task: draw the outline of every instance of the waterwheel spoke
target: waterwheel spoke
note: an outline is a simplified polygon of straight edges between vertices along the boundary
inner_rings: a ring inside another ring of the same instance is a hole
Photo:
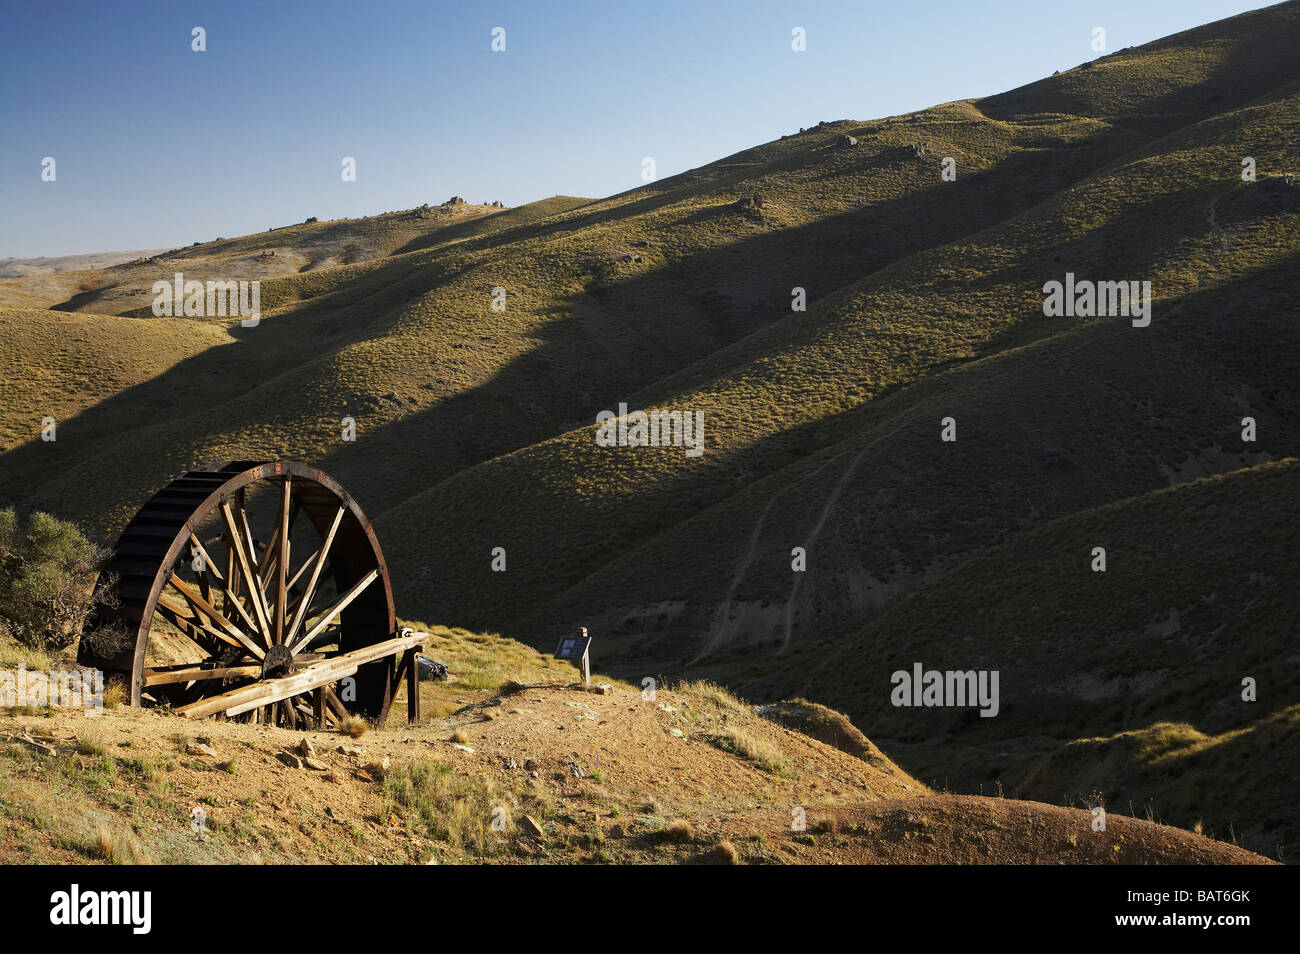
[[[325,613],[291,648],[291,652],[308,644],[322,631],[364,590],[380,575],[377,568],[369,571],[331,606]]]
[[[173,573],[167,582],[179,592],[194,609],[208,616],[215,625],[235,640],[237,645],[252,653],[254,657],[260,660],[265,658],[265,652],[252,639],[236,626],[200,594]],[[211,632],[216,633],[215,629],[205,627]]]
[[[240,581],[237,572],[236,560],[233,546],[228,535],[225,539],[226,545],[226,569],[223,582],[222,610],[229,616],[231,608],[237,608],[249,623],[251,628],[255,628],[238,598]]]
[[[265,632],[269,646],[271,638],[271,622],[272,614],[270,605],[267,600],[266,585],[263,576],[264,568],[270,564],[270,544],[263,548],[261,555],[258,554],[256,541],[252,533],[245,501],[241,498],[241,507],[236,511],[243,534],[241,538],[252,575],[251,591],[256,593],[261,605],[266,624]]]
[[[210,654],[214,654],[219,651],[219,647],[227,645],[238,646],[232,638],[207,627],[197,612],[190,607],[173,604],[160,596],[155,610],[167,622],[175,627],[202,650]]]
[[[222,587],[221,611],[233,622],[235,614],[244,622],[246,633],[257,633],[259,628],[257,622],[245,607],[241,598],[241,581],[234,547],[231,543],[231,537],[228,531],[223,537],[226,544],[226,571],[224,575],[214,572]],[[215,566],[209,558],[208,565]]]
[[[247,516],[246,501],[241,500],[238,510],[234,513],[238,516],[238,525],[244,535],[240,538],[243,545],[252,570],[256,571],[261,562],[257,552],[256,542],[251,532],[251,528]]]
[[[165,620],[183,631],[194,627],[213,639],[215,643],[208,645],[198,644],[209,653],[214,653],[217,646],[224,645],[239,649],[243,648],[239,642],[232,637],[204,621],[195,613],[187,607],[170,602],[166,597],[160,596],[156,604],[156,611]]]
[[[287,570],[290,553],[290,543],[289,536],[291,520],[290,516],[291,478],[286,475],[282,483],[276,579],[274,637],[277,644],[283,644],[287,593]]]
[[[286,610],[286,615],[290,617],[295,616],[301,610],[308,595],[304,592],[299,594],[291,599]],[[319,611],[314,612],[309,608],[304,615],[304,622],[312,620],[318,615]]]
[[[256,563],[255,570],[264,594],[271,581],[271,572],[273,568],[278,567],[283,548],[282,544],[288,540],[284,532],[284,513],[282,509],[276,525],[272,529],[271,538],[261,557]],[[288,531],[291,533],[301,506],[301,499],[293,496],[288,513]],[[284,494],[288,493],[290,478],[285,476],[282,488],[282,507]]]
[[[196,552],[201,557],[204,569],[208,573],[219,582],[224,582],[224,578],[222,573],[218,568],[216,563],[196,535],[191,532],[189,538],[191,544],[192,552]]]
[[[223,610],[234,609],[247,626],[246,632],[257,633],[259,628],[256,622],[242,603],[237,591],[233,595],[230,590],[224,590],[226,595],[223,601]],[[237,587],[238,576],[229,581]]]
[[[225,588],[223,592],[223,611],[229,618],[233,618],[229,612],[232,608],[247,626],[245,632],[256,634],[261,633],[257,622],[245,606],[237,563],[232,553],[230,559],[233,573],[227,578]]]
[[[220,511],[228,533],[228,541],[234,553],[236,563],[243,581],[248,590],[248,599],[252,606],[257,622],[257,629],[264,641],[266,647],[270,647],[270,627],[267,610],[262,600],[262,595],[256,581],[252,566],[244,545],[243,532],[237,524],[228,500],[223,500],[220,505]],[[246,531],[247,521],[241,506],[240,518]]]
[[[295,639],[305,619],[307,611],[315,594],[320,575],[345,511],[341,505],[337,510],[330,527],[320,547],[312,572],[284,641],[291,647],[291,652],[295,651],[296,647]]]
[[[312,551],[308,556],[302,565],[287,583],[289,590],[293,590],[304,573],[306,573],[312,566],[320,551],[320,549]]]
[[[194,533],[190,533],[191,559],[197,558],[200,565],[195,574],[203,597],[210,602],[214,602],[211,581],[213,575],[220,581],[220,574],[212,564],[211,558]]]

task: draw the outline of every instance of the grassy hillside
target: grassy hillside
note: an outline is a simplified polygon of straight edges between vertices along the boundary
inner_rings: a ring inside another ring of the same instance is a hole
[[[816,303],[892,264],[901,277],[911,272],[910,253],[933,247],[934,290],[887,294],[876,303],[889,314],[931,299],[930,313],[916,316],[930,356],[891,331],[912,372],[966,355],[990,328],[953,326],[953,313],[993,305],[994,316],[1030,299],[1041,281],[994,288],[966,304],[945,300],[952,282],[975,270],[951,268],[980,250],[949,243],[989,228],[1150,142],[1150,136],[1101,115],[1038,115],[1021,123],[989,118],[979,102],[954,104],[878,123],[825,125],[633,192],[485,234],[357,266],[322,270],[271,281],[263,299],[286,324],[330,314],[325,336],[315,322],[291,336],[321,344],[322,356],[313,362],[292,351],[273,368],[242,377],[209,416],[195,420],[178,413],[171,432],[152,434],[139,445],[117,434],[110,448],[133,460],[164,445],[173,471],[195,458],[250,452],[325,459],[382,510],[460,469],[543,439],[762,326],[788,315],[772,339],[811,335],[868,306],[861,297],[845,295],[834,308]],[[861,375],[845,389],[816,386],[792,399],[819,414],[861,402],[899,377],[897,348],[876,349],[885,377]],[[1274,89],[1275,69],[1257,61],[1248,84],[1211,104],[1209,90],[1197,116],[1209,116]],[[119,525],[154,477],[122,473],[120,505],[107,525]],[[357,417],[368,448],[340,446],[334,422],[347,411]],[[281,238],[275,232],[225,244],[248,260]],[[803,287],[814,304],[808,315],[790,315],[790,288]],[[769,199],[758,217],[734,208],[737,198],[757,193]],[[830,342],[808,358],[847,363],[855,356]],[[365,464],[379,453],[391,465],[388,479],[368,481]],[[937,161],[948,154],[960,161],[957,183],[942,183]],[[489,290],[500,285],[511,294],[507,313],[491,312]],[[986,250],[986,270],[1013,259],[1019,248]],[[784,341],[759,338],[749,352],[782,351]],[[677,379],[669,377],[645,396],[675,392]],[[342,322],[364,342],[351,344],[337,334]],[[723,370],[737,357],[724,351],[711,362]],[[912,156],[911,143],[926,142],[928,160]],[[161,262],[147,277],[171,276],[172,266]],[[327,222],[283,232],[344,228]],[[838,147],[843,133],[856,134],[858,146]],[[1255,32],[1272,35],[1278,24],[1259,21]],[[78,448],[78,459],[94,459],[91,443]],[[1146,74],[1147,64],[1130,65],[1131,78]],[[95,461],[97,469],[121,466],[112,458]],[[91,511],[64,492],[65,506]],[[440,447],[433,461],[421,449]],[[1213,179],[1232,181],[1221,167]]]
[[[848,713],[907,768],[925,780],[967,792],[1000,783],[1033,799],[1073,801],[1100,790],[1111,804],[1148,803],[1165,821],[1189,828],[1199,820],[1221,834],[1232,828],[1245,846],[1271,854],[1300,840],[1300,832],[1283,778],[1297,771],[1295,707],[1300,704],[1293,639],[1300,617],[1292,586],[1300,535],[1300,461],[1288,459],[1145,494],[1032,527],[985,551],[896,603],[852,637],[810,648],[801,658],[806,675],[759,675],[754,691],[806,693]],[[980,718],[972,709],[900,708],[891,705],[890,673],[917,663],[940,670],[999,670],[1001,703],[997,718]],[[1093,572],[1093,547],[1106,547],[1107,569]],[[1254,679],[1257,699],[1244,702],[1242,680]],[[1269,767],[1244,771],[1245,762]]]
[[[643,187],[598,201],[560,196],[514,209],[456,205],[284,228],[201,244],[106,269],[0,280],[0,502],[76,519],[106,543],[169,478],[202,460],[291,458],[313,462],[341,481],[375,522],[403,614],[518,638],[542,648],[576,624],[593,627],[597,665],[624,677],[708,678],[766,699],[799,695],[843,710],[921,777],[968,792],[997,779],[1072,801],[1100,761],[1113,769],[1102,791],[1125,797],[1152,779],[1169,786],[1168,817],[1246,832],[1263,851],[1295,838],[1294,810],[1256,788],[1257,818],[1205,781],[1240,738],[1280,738],[1293,697],[1282,647],[1295,627],[1297,601],[1280,583],[1295,547],[1295,457],[1300,456],[1300,334],[1292,317],[1300,289],[1300,180],[1294,118],[1300,108],[1300,4],[1292,1],[1103,57],[1013,91],[883,119],[829,121]],[[1005,710],[992,721],[893,710],[880,680],[921,648],[1005,671]],[[254,329],[230,319],[152,319],[150,286],[178,270],[193,278],[261,279],[264,320]],[[1082,280],[1151,282],[1151,323],[1043,316],[1043,284],[1069,273]],[[620,404],[703,413],[704,449],[597,446],[595,415]],[[1128,740],[1166,722],[1206,735],[1177,763],[1144,761]],[[1259,710],[1223,707],[1244,668],[1261,672]],[[1164,772],[1175,764],[1200,781],[1184,794]],[[1086,570],[1092,546],[1108,547],[1107,574]],[[58,442],[37,439],[45,415],[59,419]],[[507,549],[508,571],[491,571],[494,547]],[[1258,181],[1241,180],[1244,155],[1256,159]],[[342,440],[342,418],[356,420],[357,441]],[[940,440],[943,419],[955,419],[956,442]],[[1242,418],[1255,419],[1257,439],[1242,441]]]
[[[493,207],[458,203],[379,215],[356,220],[312,222],[276,228],[245,237],[195,241],[190,247],[142,253],[123,260],[120,255],[103,256],[119,259],[102,268],[93,263],[94,256],[69,256],[66,265],[51,273],[33,268],[14,270],[19,277],[11,277],[0,264],[0,306],[47,307],[63,310],[114,313],[147,306],[153,301],[152,284],[179,271],[196,280],[265,279],[372,260],[417,242],[436,243],[435,235],[451,227],[463,227],[500,210]]]
[[[52,417],[59,423],[79,416],[122,393],[144,387],[174,367],[229,340],[224,327],[191,319],[129,319],[89,314],[68,314],[48,311],[0,308],[0,338],[3,342],[4,373],[0,378],[0,452],[39,440],[43,418]],[[164,411],[166,404],[161,400],[155,410]],[[139,414],[142,402],[137,402],[133,413]],[[137,422],[119,419],[119,425]]]
[[[431,565],[426,578],[455,581],[449,588],[420,587],[434,615],[455,614],[508,627],[515,623],[486,564],[461,557],[499,545],[521,555],[507,585],[531,604],[527,624],[569,621],[599,605],[603,625],[668,601],[692,604],[673,631],[715,649],[732,638],[795,637],[783,618],[726,626],[730,611],[795,598],[794,610],[806,618],[829,601],[833,625],[851,623],[976,547],[989,545],[1028,523],[1209,472],[1297,453],[1300,424],[1287,383],[1296,377],[1296,337],[1286,311],[1297,290],[1294,256],[1300,245],[1300,187],[1239,184],[1225,144],[1212,188],[1190,193],[1179,180],[1144,174],[1148,159],[1123,165],[971,241],[916,255],[867,278],[804,315],[790,316],[705,360],[711,375],[699,385],[638,392],[631,405],[701,408],[709,429],[705,456],[690,461],[677,450],[641,448],[612,453],[595,445],[590,426],[463,472],[384,516],[385,531],[414,547],[416,538],[456,539],[466,546]],[[1046,319],[1041,315],[1041,283],[1068,270],[1080,275],[1151,275],[1156,300],[1151,327],[1136,329],[1123,320]],[[1237,136],[1268,135],[1300,101],[1293,94],[1237,115]],[[1106,225],[1071,227],[1070,209],[1096,207],[1107,200],[1116,206]],[[790,575],[790,550],[795,545],[817,550],[806,578]],[[1244,446],[1238,435],[1244,414],[1269,421],[1259,442]],[[956,444],[939,443],[940,420],[950,414],[960,421]],[[1205,207],[1217,198],[1232,223],[1211,225]],[[1201,131],[1167,142],[1168,156],[1178,155]],[[557,580],[576,587],[550,611]],[[521,507],[483,505],[503,491]],[[1158,242],[1161,227],[1184,237],[1174,245]],[[1275,211],[1267,202],[1275,190],[1286,204]],[[1208,178],[1216,160],[1207,156],[1199,170]]]
[[[1252,725],[1209,735],[1186,723],[1158,722],[1144,729],[1098,738],[1084,738],[1066,745],[1036,766],[1018,787],[1022,796],[1081,804],[1099,792],[1107,805],[1149,817],[1253,849],[1270,857],[1294,863],[1297,827],[1288,791],[1300,758],[1300,708],[1289,706],[1258,718]]]

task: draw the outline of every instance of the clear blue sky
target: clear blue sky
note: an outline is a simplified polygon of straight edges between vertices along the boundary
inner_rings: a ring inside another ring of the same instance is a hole
[[[440,202],[451,196],[516,205],[557,194],[605,196],[639,186],[642,156],[654,156],[660,179],[823,120],[876,118],[1008,89],[1093,58],[1091,30],[1105,27],[1109,52],[1264,5],[1240,0],[913,0],[904,3],[868,0],[614,0],[501,3],[377,0],[302,2],[0,2],[0,258],[185,245],[320,217],[352,217]],[[357,182],[340,181],[342,157],[357,159]],[[205,27],[207,52],[191,51],[191,28]],[[57,161],[57,182],[41,182],[41,159]],[[506,28],[506,52],[491,52],[491,30]],[[792,28],[806,29],[807,52],[791,51]]]

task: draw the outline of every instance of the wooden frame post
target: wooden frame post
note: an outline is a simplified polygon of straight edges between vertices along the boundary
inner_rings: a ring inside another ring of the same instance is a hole
[[[411,648],[405,655],[404,663],[406,667],[408,723],[414,724],[419,722],[421,718],[421,713],[418,660],[416,648]]]
[[[401,653],[393,670],[388,692],[388,699],[395,699],[397,691],[404,678],[406,682],[408,722],[413,724],[420,721],[421,715],[419,688],[418,652],[422,647],[423,643],[414,643]],[[403,633],[410,633],[408,629]]]

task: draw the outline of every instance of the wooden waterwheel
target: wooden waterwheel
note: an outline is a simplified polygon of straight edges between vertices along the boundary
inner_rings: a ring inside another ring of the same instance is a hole
[[[293,727],[326,726],[356,714],[383,723],[402,676],[408,680],[408,715],[418,719],[418,678],[415,654],[424,636],[395,632],[395,610],[387,568],[376,536],[357,503],[333,480],[319,470],[294,462],[234,462],[215,468],[188,472],[167,485],[142,507],[123,532],[101,577],[115,597],[89,621],[77,661],[128,682],[131,705],[165,705],[188,717],[219,716]]]

